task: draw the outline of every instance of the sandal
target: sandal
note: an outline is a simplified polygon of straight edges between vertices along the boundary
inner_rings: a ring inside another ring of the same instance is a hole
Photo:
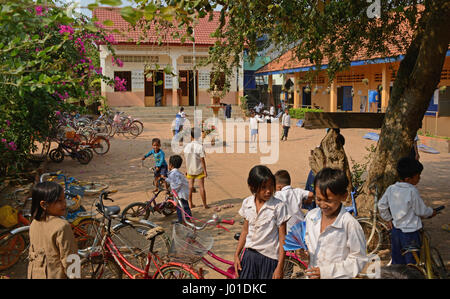
[[[442,224],[442,229],[445,231],[450,232],[450,224],[444,224],[443,226]]]

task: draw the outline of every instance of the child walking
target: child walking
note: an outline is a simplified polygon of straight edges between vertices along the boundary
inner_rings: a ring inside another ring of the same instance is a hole
[[[415,186],[420,180],[420,176],[424,166],[417,160],[411,157],[406,157],[399,160],[397,164],[397,170],[400,181],[388,187],[378,204],[380,215],[385,221],[388,221],[388,228],[391,228],[391,246],[392,264],[406,264],[410,263],[414,264],[417,263],[410,252],[403,256],[400,251],[407,246],[414,245],[420,247],[421,243],[420,230],[422,226],[421,218],[430,218],[435,216],[437,212],[430,207],[427,207],[420,196],[418,191]]]
[[[275,178],[270,169],[265,166],[260,165],[252,168],[250,171],[247,182],[252,195],[246,198],[243,203],[239,213],[245,220],[235,253],[234,260],[235,271],[239,278],[246,279],[281,279],[283,276],[283,267],[285,254],[283,248],[284,241],[286,233],[286,223],[289,218],[286,204],[273,196],[275,189]],[[239,256],[244,248],[246,248],[241,261]]]
[[[287,223],[287,227],[286,231],[289,232],[292,226],[293,226],[300,221],[304,221],[305,215],[301,209],[303,204],[308,205],[312,203],[314,196],[313,192],[308,191],[300,188],[293,188],[291,185],[291,179],[288,171],[284,170],[280,170],[275,173],[276,189],[275,197],[285,202],[287,207],[288,213],[290,215],[290,219]]]
[[[285,108],[285,112],[282,116],[281,124],[283,128],[283,133],[281,139],[282,140],[287,140],[288,134],[288,132],[290,128],[291,124],[290,125],[290,120],[289,109],[287,108]]]
[[[192,192],[193,194],[195,180],[198,179],[200,187],[200,195],[205,209],[210,208],[207,204],[206,197],[206,193],[204,185],[204,180],[207,176],[206,164],[205,157],[205,152],[203,146],[199,140],[201,136],[201,130],[198,128],[191,128],[191,136],[193,140],[184,148],[184,152],[186,164],[187,172],[187,178],[189,181],[189,204],[191,209],[195,207],[192,200]]]
[[[66,212],[66,202],[63,187],[55,182],[43,182],[35,185],[32,191],[32,206],[31,211],[33,219],[29,228],[30,245],[29,252],[28,279],[59,279],[68,278],[67,271],[69,265],[67,258],[72,254],[77,254],[77,247],[74,235],[72,231],[71,226],[67,221],[61,218]]]
[[[152,141],[152,150],[151,150],[141,159],[144,160],[151,155],[153,155],[155,162],[155,166],[156,168],[154,174],[154,181],[155,189],[152,191],[157,193],[158,189],[158,181],[162,176],[163,178],[167,177],[168,172],[168,168],[167,163],[165,160],[165,154],[161,149],[161,142],[159,138],[153,138]],[[168,187],[166,183],[166,188]]]
[[[366,242],[363,230],[357,220],[349,213],[345,209],[341,202],[346,200],[348,193],[347,189],[349,182],[344,172],[340,169],[324,168],[316,174],[314,182],[316,201],[318,207],[310,211],[305,217],[306,225],[305,241],[308,248],[309,262],[309,267],[306,273],[307,277],[311,279],[328,278],[354,278],[358,273],[362,271],[368,260],[366,254]]]
[[[179,170],[182,164],[182,157],[178,155],[174,155],[169,158],[169,171],[167,179],[166,177],[166,182],[169,183],[170,187],[177,192],[179,198],[182,204],[181,209],[177,209],[178,223],[183,223],[182,212],[183,209],[187,215],[192,216],[187,199],[189,195],[189,184],[185,176]]]
[[[254,145],[257,140],[258,130],[258,120],[254,112],[252,112],[251,117],[249,120],[250,134],[251,138],[250,139],[251,146],[256,146]]]

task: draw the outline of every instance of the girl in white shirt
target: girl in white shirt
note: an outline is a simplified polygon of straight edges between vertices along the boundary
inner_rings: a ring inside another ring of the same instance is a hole
[[[309,260],[309,266],[306,274],[309,279],[330,278],[353,278],[361,271],[367,262],[366,251],[366,242],[363,230],[357,220],[350,214],[345,209],[342,203],[347,197],[347,187],[349,182],[344,172],[339,169],[324,168],[316,174],[314,182],[317,208],[310,211],[306,216],[306,228],[305,241],[308,248]]]
[[[250,189],[253,195],[246,198],[243,203],[241,208],[238,213],[245,218],[242,230],[235,254],[234,261],[235,270],[238,277],[244,279],[279,279],[283,277],[283,267],[285,254],[283,248],[280,244],[284,244],[286,232],[286,223],[289,218],[287,210],[286,204],[273,196],[275,189],[275,178],[270,169],[265,166],[259,165],[251,169],[247,182]],[[244,248],[246,248],[241,261],[239,256]]]

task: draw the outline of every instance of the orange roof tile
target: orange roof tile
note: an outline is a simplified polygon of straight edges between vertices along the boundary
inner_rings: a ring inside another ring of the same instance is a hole
[[[120,8],[107,8],[103,7],[94,9],[93,14],[105,29],[113,30],[116,29],[122,32],[120,33],[113,33],[115,41],[119,44],[123,44],[136,43],[141,36],[145,38],[139,43],[146,44],[157,43],[159,35],[156,32],[154,24],[151,24],[146,37],[140,28],[133,29],[127,21],[123,19],[120,13]],[[209,22],[209,14],[205,17],[200,19],[194,27],[195,44],[201,46],[209,46],[214,44],[217,39],[210,36],[218,27],[220,23],[219,20],[220,12],[214,10],[213,15],[213,19]],[[179,31],[180,37],[186,32],[182,29],[170,28],[166,30],[166,36],[163,41],[164,44],[180,45],[182,44],[180,38],[173,38],[171,34],[172,32]],[[102,23],[107,20],[111,20],[114,24],[111,26],[106,26]],[[183,45],[192,45],[193,43],[190,39],[186,39]]]

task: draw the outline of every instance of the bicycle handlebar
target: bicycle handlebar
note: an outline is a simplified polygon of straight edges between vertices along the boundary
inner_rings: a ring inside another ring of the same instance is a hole
[[[217,214],[213,214],[212,218],[204,223],[202,226],[197,226],[191,222],[187,220],[185,214],[183,210],[181,210],[181,213],[183,221],[186,225],[194,229],[195,230],[201,230],[205,229],[208,225],[213,224],[228,231],[227,229],[219,225],[221,223],[233,225],[234,224],[234,220],[228,220],[220,219],[220,218]],[[182,207],[183,206],[180,200],[176,191],[172,189],[172,193],[176,202],[175,202],[168,200],[171,202],[178,208]]]
[[[99,199],[98,203],[95,204],[96,207],[98,212],[102,214],[105,218],[110,219],[110,216],[105,213],[105,207],[103,201],[104,200],[109,200],[112,202],[114,202],[114,200],[108,197],[109,194],[118,192],[116,191],[118,190],[113,190],[109,191],[102,191],[100,195],[99,194]]]

